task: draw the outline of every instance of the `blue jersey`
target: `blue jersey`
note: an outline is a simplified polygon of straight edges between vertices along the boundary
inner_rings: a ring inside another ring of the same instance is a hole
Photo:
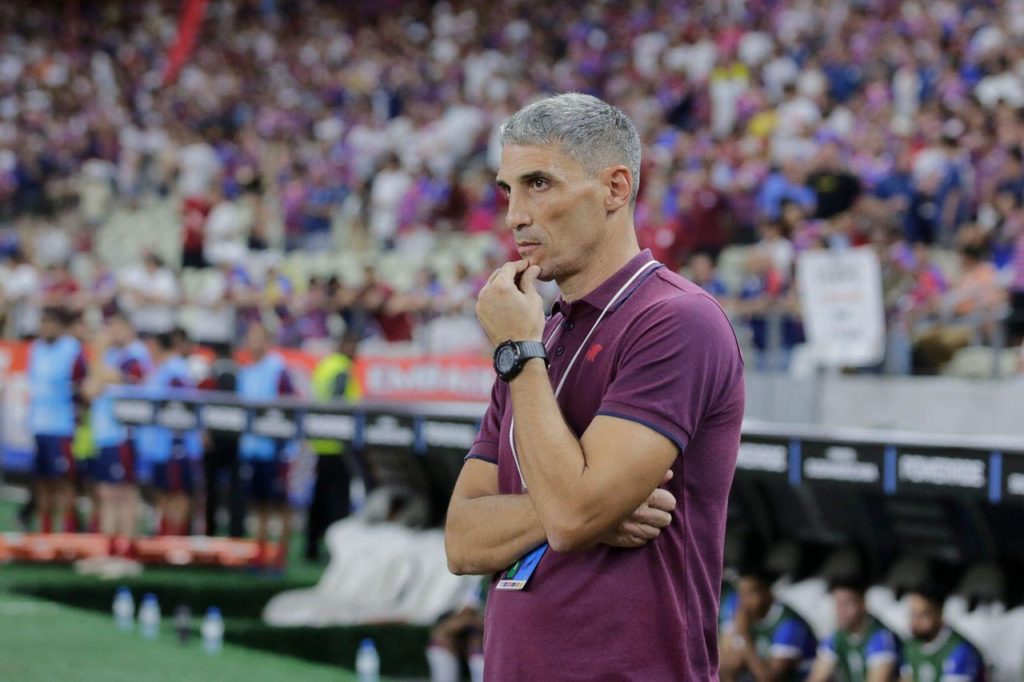
[[[280,396],[291,392],[290,383],[284,361],[278,354],[268,353],[257,362],[240,369],[237,380],[237,393],[242,399],[260,402],[272,401]],[[244,433],[239,440],[239,453],[243,459],[268,461],[276,459],[282,450],[281,443],[276,439]]]
[[[136,444],[140,456],[151,463],[167,462],[175,453],[175,446],[182,446],[180,453],[196,456],[201,452],[201,442],[198,431],[191,431],[184,434],[178,434],[165,427],[156,425],[147,425],[136,428]],[[177,355],[164,362],[149,375],[143,385],[143,392],[147,397],[160,398],[172,390],[192,387],[191,381],[186,361]]]
[[[981,682],[986,679],[985,663],[979,651],[961,635],[948,627],[944,627],[933,641],[927,642],[912,640],[905,643],[903,651],[904,659],[902,674],[915,682]]]
[[[721,591],[719,617],[719,625],[721,629],[731,623],[735,618],[738,607],[738,593],[735,588],[726,583]]]
[[[765,661],[775,658],[791,659],[799,662],[787,680],[803,680],[809,672],[817,653],[817,641],[809,624],[793,610],[779,602],[775,602],[765,617],[760,621],[754,624],[752,634],[758,657]]]
[[[74,386],[77,368],[82,364],[80,342],[69,336],[63,336],[50,343],[41,338],[33,341],[30,347],[28,374],[30,389],[29,423],[33,435],[72,437],[75,430]]]
[[[91,418],[92,435],[96,445],[102,448],[120,445],[127,439],[127,429],[115,418],[113,398],[105,392],[93,401],[90,412]],[[122,348],[108,348],[103,359],[104,364],[120,372],[126,384],[130,379],[129,374],[139,373],[133,378],[140,379],[148,374],[150,369],[150,360],[148,351],[142,342],[136,341]]]
[[[824,641],[819,653],[836,661],[836,672],[839,680],[843,681],[864,680],[870,668],[887,663],[899,664],[901,644],[895,635],[869,614],[862,630],[854,632],[838,631]]]

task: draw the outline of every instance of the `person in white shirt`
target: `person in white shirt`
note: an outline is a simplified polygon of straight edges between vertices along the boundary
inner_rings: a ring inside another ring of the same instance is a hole
[[[202,139],[198,134],[192,133],[188,142],[178,150],[176,160],[178,171],[178,181],[177,186],[179,193],[183,199],[205,195],[211,187],[214,181],[221,171],[221,163],[213,147]]]
[[[152,335],[169,332],[176,326],[176,309],[180,296],[178,282],[173,272],[164,265],[162,259],[154,253],[146,253],[143,257],[143,262],[129,267],[121,273],[119,278],[120,292],[118,299],[119,305],[129,316],[133,325],[141,335]]]
[[[385,243],[394,238],[398,225],[398,206],[412,182],[410,176],[401,167],[397,157],[392,156],[374,179],[371,192],[370,230],[373,237],[381,243]]]
[[[9,272],[0,283],[0,296],[12,330],[15,336],[22,338],[35,336],[38,332],[41,315],[40,299],[41,295],[41,277],[38,269],[31,263],[20,249],[14,249],[10,255]]]
[[[221,261],[219,268],[206,270],[202,284],[192,302],[197,306],[190,330],[192,336],[198,343],[218,348],[229,348],[235,335],[236,327],[235,302],[232,296],[231,285],[231,276],[236,265],[234,260],[228,258]]]
[[[235,263],[243,259],[248,251],[246,240],[252,221],[252,213],[240,201],[227,198],[220,187],[215,187],[212,199],[213,207],[205,222],[204,258],[212,265],[219,265],[224,262]]]

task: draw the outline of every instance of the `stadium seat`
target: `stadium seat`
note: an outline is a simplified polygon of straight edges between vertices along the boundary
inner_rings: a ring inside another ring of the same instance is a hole
[[[896,594],[890,587],[877,585],[870,587],[866,594],[866,602],[868,610],[886,626],[901,638],[909,637],[909,617],[905,594],[902,599],[897,599]]]
[[[1018,682],[1024,678],[1024,625],[1024,606],[1020,606],[1010,611],[1005,613],[999,618],[998,627],[993,628],[991,644],[990,648],[992,652],[990,661],[994,667],[994,682]]]
[[[1006,663],[1002,661],[1003,653],[999,636],[1003,624],[1002,620],[1006,610],[1003,602],[987,603],[970,610],[968,599],[960,595],[954,595],[947,599],[944,605],[943,613],[945,622],[958,631],[979,648],[988,663],[994,667],[1004,668]]]
[[[832,600],[828,592],[828,584],[824,579],[816,577],[793,583],[776,584],[773,590],[777,598],[804,618],[811,626],[816,636],[821,639],[832,633],[835,629],[835,614],[832,605]]]

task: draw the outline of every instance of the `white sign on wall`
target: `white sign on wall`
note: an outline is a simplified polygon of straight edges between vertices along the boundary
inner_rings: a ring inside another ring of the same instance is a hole
[[[885,344],[885,326],[881,271],[877,254],[869,247],[839,251],[808,251],[801,254],[797,262],[797,279],[805,332],[814,357],[821,364],[829,366],[864,366],[880,363],[884,356]]]

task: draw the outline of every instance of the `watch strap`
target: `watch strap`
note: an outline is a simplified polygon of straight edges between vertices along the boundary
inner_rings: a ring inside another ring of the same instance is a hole
[[[523,365],[527,360],[535,358],[543,358],[546,366],[550,364],[544,344],[539,341],[519,341],[515,342],[519,352],[519,364]]]

